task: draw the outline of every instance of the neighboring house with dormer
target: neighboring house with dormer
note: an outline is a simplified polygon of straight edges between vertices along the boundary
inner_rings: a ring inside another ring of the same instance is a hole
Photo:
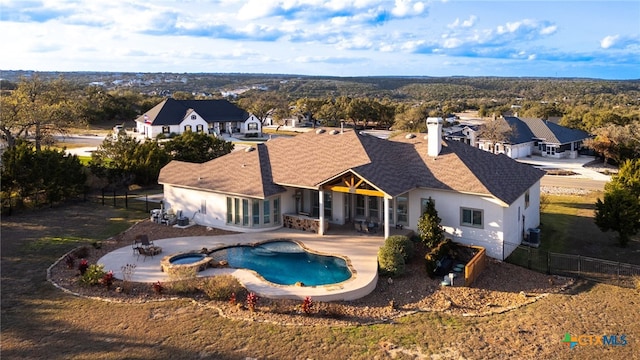
[[[464,125],[459,130],[448,133],[445,137],[446,139],[451,140],[463,142],[467,144],[467,145],[471,145],[476,143],[476,134],[479,129],[479,125]]]
[[[456,141],[442,140],[442,118],[429,118],[427,136],[411,134],[384,139],[347,129],[318,129],[289,138],[276,138],[241,151],[237,151],[201,164],[172,161],[161,170],[158,182],[164,186],[164,204],[197,224],[242,232],[268,231],[282,227],[291,227],[317,232],[319,236],[330,233],[335,225],[356,224],[365,220],[379,223],[379,231],[388,237],[392,228],[400,227],[416,231],[428,199],[433,199],[447,236],[460,243],[486,247],[488,256],[503,260],[522,242],[529,228],[536,228],[539,224],[540,181],[544,172],[501,155],[495,155]]]
[[[467,132],[450,134],[447,138],[464,142],[474,147],[497,154],[504,154],[514,159],[535,155],[556,158],[576,158],[585,140],[593,137],[585,131],[564,127],[550,121],[532,118],[521,118],[513,116],[505,116],[492,121],[500,121],[505,122],[505,127],[509,127],[514,130],[510,135],[508,141],[496,143],[481,136],[481,127],[467,128]]]
[[[161,134],[168,136],[172,134],[181,134],[186,131],[203,132],[219,136],[223,134],[233,135],[237,133],[245,135],[252,134],[260,135],[263,126],[256,117],[226,100],[179,100],[168,98],[135,119],[137,132],[147,138],[154,138]]]

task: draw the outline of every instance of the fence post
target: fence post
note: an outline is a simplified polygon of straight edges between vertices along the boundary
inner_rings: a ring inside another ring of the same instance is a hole
[[[125,191],[125,208],[128,209],[128,191]]]
[[[550,253],[551,252],[547,251],[547,274],[550,275],[552,274],[551,270]]]
[[[149,213],[148,198],[148,194],[145,194],[145,210],[148,214]]]
[[[620,270],[621,264],[622,263],[618,262],[617,271],[617,280],[619,286],[620,284]]]
[[[113,205],[115,209],[116,207],[116,191],[114,188],[113,193]]]
[[[581,259],[579,254],[577,259],[578,261],[578,276],[581,276]]]
[[[102,202],[103,207],[105,204],[105,192],[104,187],[102,190],[101,188],[102,198],[101,196]]]

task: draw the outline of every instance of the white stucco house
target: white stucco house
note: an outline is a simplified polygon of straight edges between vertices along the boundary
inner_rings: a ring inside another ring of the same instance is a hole
[[[507,141],[496,143],[481,136],[481,126],[473,126],[465,127],[460,131],[447,135],[447,139],[461,141],[486,151],[502,154],[514,159],[535,155],[553,158],[576,158],[584,140],[593,137],[585,131],[564,127],[552,122],[540,119],[530,118],[521,118],[513,116],[505,116],[494,120],[504,122],[508,126],[515,130]]]
[[[167,98],[144,114],[135,119],[137,132],[147,138],[154,138],[161,134],[167,135],[174,134],[181,134],[186,131],[204,132],[219,136],[223,134],[241,134],[245,136],[258,136],[262,130],[262,124],[256,117],[226,100],[178,100]]]
[[[237,151],[202,164],[173,161],[161,170],[159,183],[163,185],[165,206],[181,213],[197,224],[244,232],[272,230],[284,226],[317,232],[319,237],[330,232],[334,224],[343,225],[374,218],[386,238],[395,227],[415,230],[429,198],[433,199],[447,235],[456,242],[486,247],[488,256],[504,260],[523,239],[528,229],[539,227],[540,180],[544,173],[528,165],[522,164],[504,155],[495,155],[456,141],[442,140],[442,118],[432,118],[428,123],[429,134],[398,136],[388,140],[348,130],[322,128],[290,138],[277,138],[242,151]]]

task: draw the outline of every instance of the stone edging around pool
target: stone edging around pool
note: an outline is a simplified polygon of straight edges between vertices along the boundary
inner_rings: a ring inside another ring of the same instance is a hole
[[[199,272],[204,270],[208,267],[212,265],[211,262],[214,259],[205,255],[201,260],[186,264],[174,264],[170,261],[181,257],[193,255],[204,255],[203,253],[194,251],[192,252],[183,252],[170,255],[164,256],[160,263],[161,267],[161,270],[171,276],[174,275],[188,275],[193,269],[193,273]],[[181,273],[185,272],[185,274]]]

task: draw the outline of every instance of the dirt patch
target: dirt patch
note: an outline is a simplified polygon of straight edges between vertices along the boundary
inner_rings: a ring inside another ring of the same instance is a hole
[[[542,169],[546,172],[547,175],[562,176],[571,176],[576,175],[578,174],[570,170],[562,169],[548,168],[544,168],[546,169]]]
[[[362,299],[346,302],[316,303],[309,313],[303,313],[300,300],[285,300],[259,299],[256,312],[249,312],[242,304],[245,300],[240,297],[235,305],[225,301],[209,301],[203,293],[195,292],[187,297],[203,306],[216,308],[223,316],[283,324],[314,325],[349,325],[385,322],[414,312],[433,311],[470,316],[477,316],[508,311],[533,302],[545,294],[561,292],[572,280],[544,275],[510,264],[489,260],[485,270],[471,287],[457,286],[441,287],[440,278],[432,279],[426,276],[422,256],[418,255],[407,266],[405,275],[395,278],[380,278],[374,291]],[[76,267],[68,268],[63,260],[51,268],[50,277],[56,284],[69,291],[83,296],[104,298],[111,301],[132,302],[141,302],[176,298],[176,294],[169,293],[158,295],[150,284],[139,283],[127,284],[127,292],[119,291],[126,285],[117,280],[110,289],[98,286],[89,287],[81,283]],[[94,263],[107,252],[130,244],[138,234],[146,234],[150,240],[186,236],[211,236],[227,234],[231,232],[199,226],[184,228],[167,227],[144,219],[123,233],[101,243],[100,248],[84,247],[88,253],[85,257],[90,263]],[[457,279],[462,284],[465,280]]]

